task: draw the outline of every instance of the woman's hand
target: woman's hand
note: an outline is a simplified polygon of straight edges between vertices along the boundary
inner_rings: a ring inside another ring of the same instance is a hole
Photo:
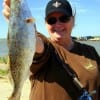
[[[3,3],[3,8],[2,12],[6,19],[9,20],[10,12],[10,0],[4,0]]]

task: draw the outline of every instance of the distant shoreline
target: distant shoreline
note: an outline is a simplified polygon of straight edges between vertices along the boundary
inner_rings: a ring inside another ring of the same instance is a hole
[[[8,54],[8,48],[7,43],[7,39],[0,39],[0,57],[7,56]],[[100,56],[100,40],[80,40],[72,39],[79,42],[88,44],[94,46],[99,54]]]
[[[100,40],[76,40],[79,41],[100,41]]]

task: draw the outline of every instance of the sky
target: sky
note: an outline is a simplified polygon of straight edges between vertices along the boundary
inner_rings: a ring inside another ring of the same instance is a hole
[[[70,4],[72,5],[73,11],[74,12],[76,11],[75,21],[75,25],[72,32],[72,36],[80,37],[85,36],[100,36],[100,0],[69,0]],[[35,18],[36,22],[37,30],[42,33],[46,36],[48,37],[49,35],[45,27],[45,19],[44,21],[45,15],[45,10],[46,4],[47,4],[49,0],[36,0],[38,1],[31,0],[27,0],[28,4],[34,18]],[[2,13],[2,12],[3,7],[2,6],[3,0],[0,0],[0,38],[7,38],[8,27],[8,23],[5,19]]]

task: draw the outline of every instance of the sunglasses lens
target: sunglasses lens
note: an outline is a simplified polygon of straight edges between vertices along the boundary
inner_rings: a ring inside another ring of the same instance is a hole
[[[62,16],[59,18],[60,22],[65,23],[69,21],[70,19],[70,17],[66,16]]]
[[[71,19],[69,18],[71,17],[64,15],[57,18],[55,17],[51,17],[47,19],[46,18],[47,23],[51,25],[55,24],[57,21],[58,19],[61,23],[65,23],[69,21]]]
[[[47,19],[47,23],[51,25],[56,23],[57,19],[54,17],[49,18]]]

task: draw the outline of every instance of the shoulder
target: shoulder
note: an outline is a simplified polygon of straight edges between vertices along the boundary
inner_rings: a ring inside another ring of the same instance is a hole
[[[75,45],[80,49],[85,52],[90,53],[97,53],[96,49],[94,49],[96,48],[91,45],[83,43],[77,42],[75,40]]]
[[[76,41],[74,41],[74,46],[72,50],[73,53],[75,49],[75,52],[77,50],[79,52],[91,52],[89,53],[94,52],[96,52],[96,49],[91,45],[80,42]]]
[[[97,52],[95,48],[95,47],[92,46],[84,43],[79,43],[81,42],[74,41],[75,45],[75,46],[72,51],[73,53],[77,53],[78,54],[92,59],[97,61],[97,63],[98,61],[100,65],[100,57]]]
[[[75,45],[76,45],[81,48],[85,48],[86,50],[86,48],[90,49],[94,49],[94,47],[90,45],[83,43],[75,41],[74,40]]]

